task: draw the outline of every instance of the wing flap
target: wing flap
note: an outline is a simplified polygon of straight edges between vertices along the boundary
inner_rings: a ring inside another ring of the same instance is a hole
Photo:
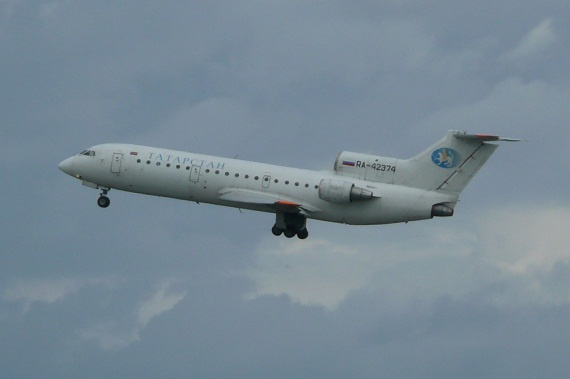
[[[259,193],[251,191],[239,190],[227,190],[220,194],[220,200],[234,202],[266,205],[273,204],[281,199],[277,196],[273,196],[269,194]]]
[[[315,212],[319,211],[317,208],[307,205],[302,204],[293,199],[286,198],[278,194],[266,192],[240,189],[225,189],[220,194],[220,200],[237,203],[255,205],[266,205],[278,211],[289,213],[300,213]]]

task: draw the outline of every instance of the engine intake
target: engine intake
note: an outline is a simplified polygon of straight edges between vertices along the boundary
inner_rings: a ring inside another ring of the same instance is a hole
[[[346,203],[354,201],[369,200],[373,198],[373,193],[370,191],[356,186],[352,183],[340,180],[328,179],[324,179],[320,182],[318,194],[319,198],[326,201],[340,203]]]

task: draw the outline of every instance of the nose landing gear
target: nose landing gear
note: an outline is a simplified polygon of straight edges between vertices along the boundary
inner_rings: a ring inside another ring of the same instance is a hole
[[[107,196],[108,190],[102,190],[102,192],[99,197],[97,201],[98,206],[102,208],[107,208],[110,204],[110,200]]]

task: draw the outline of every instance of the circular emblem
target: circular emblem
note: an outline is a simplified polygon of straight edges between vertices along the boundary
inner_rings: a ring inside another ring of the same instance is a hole
[[[432,161],[438,166],[444,168],[453,168],[460,164],[461,159],[459,154],[456,150],[449,148],[441,148],[434,150],[431,156]]]

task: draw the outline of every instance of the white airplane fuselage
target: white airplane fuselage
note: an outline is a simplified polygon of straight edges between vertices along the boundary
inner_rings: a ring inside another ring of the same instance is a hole
[[[333,171],[316,171],[279,166],[130,144],[105,144],[94,146],[80,154],[62,161],[59,166],[62,171],[82,181],[84,185],[102,190],[98,203],[103,207],[110,205],[106,194],[110,189],[259,211],[276,213],[277,217],[273,232],[278,235],[284,232],[288,238],[296,234],[303,239],[308,235],[305,224],[307,218],[355,225],[396,223],[427,219],[437,216],[451,216],[460,192],[495,149],[497,145],[487,143],[489,136],[477,137],[483,140],[471,141],[473,135],[459,135],[451,130],[444,139],[416,157],[406,160],[351,153],[340,153]],[[476,167],[472,167],[475,154],[482,156]]]
[[[301,204],[310,204],[315,210],[310,218],[326,221],[351,224],[386,224],[431,218],[431,206],[436,203],[453,201],[453,197],[445,194],[389,184],[368,182],[360,179],[350,179],[356,186],[365,188],[379,196],[368,201],[355,201],[347,203],[335,203],[321,200],[318,195],[318,186],[323,179],[339,180],[338,175],[331,171],[314,171],[259,163],[128,144],[104,144],[89,148],[96,156],[73,156],[59,165],[83,181],[86,185],[144,194],[267,212],[275,212],[265,204],[225,201],[219,198],[222,193],[236,189],[247,190],[254,194],[272,194],[285,201],[295,201]],[[115,168],[111,167],[115,159]]]

